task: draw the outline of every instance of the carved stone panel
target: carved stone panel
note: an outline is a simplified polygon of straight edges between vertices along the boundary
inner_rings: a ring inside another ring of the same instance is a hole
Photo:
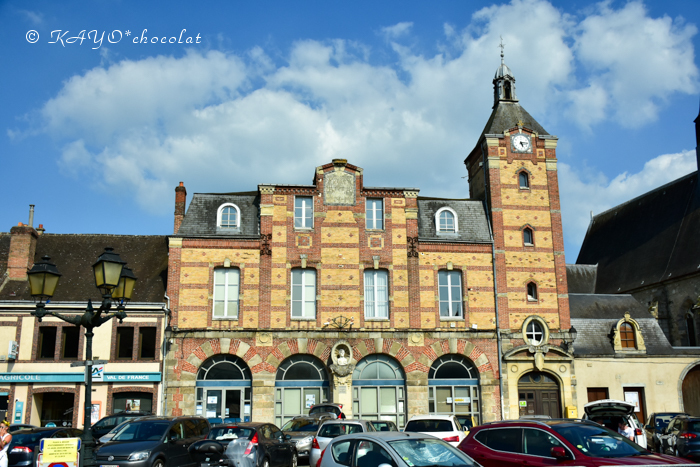
[[[342,170],[338,170],[324,174],[324,203],[327,205],[340,205],[351,206],[355,204],[355,176]]]

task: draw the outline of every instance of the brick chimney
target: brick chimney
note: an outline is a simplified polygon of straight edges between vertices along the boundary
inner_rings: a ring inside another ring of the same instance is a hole
[[[27,271],[33,265],[38,235],[37,231],[32,227],[19,222],[18,226],[12,227],[10,231],[11,235],[10,246],[8,261],[8,272],[10,280],[27,280]]]
[[[175,197],[174,227],[174,234],[177,234],[185,215],[185,208],[187,192],[183,182],[180,182],[179,185],[175,189],[176,196]]]

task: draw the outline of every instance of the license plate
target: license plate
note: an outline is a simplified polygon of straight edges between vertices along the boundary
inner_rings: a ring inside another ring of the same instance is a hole
[[[102,464],[104,465],[100,465],[100,467],[120,467],[117,465],[108,465]]]

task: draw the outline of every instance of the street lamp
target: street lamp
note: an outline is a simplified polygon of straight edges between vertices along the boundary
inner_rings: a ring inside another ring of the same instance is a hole
[[[80,461],[80,467],[90,467],[94,465],[93,454],[94,441],[91,428],[92,397],[92,349],[93,329],[116,317],[120,323],[126,318],[125,305],[131,298],[135,281],[137,280],[132,271],[124,266],[126,264],[112,248],[106,248],[93,266],[95,283],[102,295],[102,305],[95,310],[90,299],[83,315],[66,315],[46,310],[44,300],[50,299],[54,293],[61,275],[48,256],[44,256],[41,262],[35,263],[28,273],[31,295],[39,299],[35,311],[30,313],[41,322],[44,316],[51,315],[71,324],[85,328],[86,346],[85,377],[86,385],[83,434]],[[108,313],[112,308],[114,299],[117,303],[116,312]]]

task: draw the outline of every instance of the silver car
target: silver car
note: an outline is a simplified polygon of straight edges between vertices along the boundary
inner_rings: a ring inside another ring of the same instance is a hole
[[[321,425],[315,437],[312,442],[312,446],[309,458],[309,463],[310,467],[315,467],[323,451],[331,440],[339,436],[357,433],[370,432],[376,432],[372,422],[364,420],[349,420],[327,420]]]
[[[462,467],[480,467],[477,463],[467,455],[458,449],[441,440],[430,435],[419,433],[386,432],[362,433],[343,436],[333,439],[323,453],[319,467],[378,467],[382,465],[389,465],[397,467],[428,467],[439,466]]]

